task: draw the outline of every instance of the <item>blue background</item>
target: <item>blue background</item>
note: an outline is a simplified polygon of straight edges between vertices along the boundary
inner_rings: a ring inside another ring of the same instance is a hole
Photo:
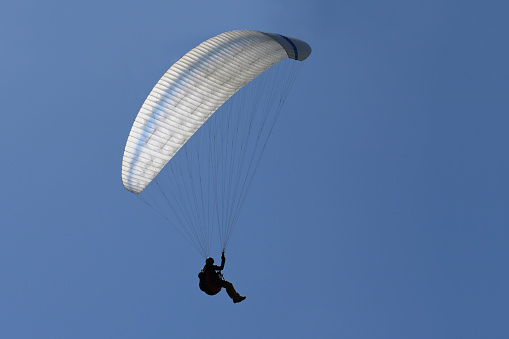
[[[509,4],[505,1],[226,1],[19,1],[0,4],[0,140],[2,159],[0,165],[0,334],[1,338],[389,338],[509,338],[509,271],[508,116]],[[212,36],[234,29],[251,29],[288,35],[307,41],[313,49],[289,97],[275,129],[227,253],[225,275],[247,299],[235,306],[224,292],[211,298],[197,289],[197,274],[203,264],[201,256],[154,212],[122,186],[120,175],[122,154],[132,122],[151,88],[168,68],[187,51]]]

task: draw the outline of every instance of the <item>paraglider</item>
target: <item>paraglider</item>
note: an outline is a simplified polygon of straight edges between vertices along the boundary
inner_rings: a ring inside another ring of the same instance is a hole
[[[228,295],[234,303],[240,302],[246,299],[246,297],[239,294],[235,289],[232,283],[224,279],[221,272],[224,268],[225,262],[225,256],[223,251],[221,258],[221,265],[219,266],[214,265],[214,259],[211,257],[207,257],[205,265],[198,275],[199,279],[199,286],[202,291],[209,295],[214,295],[218,293],[223,286],[226,290]]]
[[[138,195],[151,186],[158,196],[152,200],[147,193],[140,196],[145,202],[160,212],[205,258],[209,257],[212,234],[215,229],[219,230],[220,245],[224,254],[267,142],[288,92],[295,79],[298,69],[294,60],[303,61],[311,54],[311,48],[305,41],[276,34],[242,30],[227,32],[216,36],[202,43],[187,53],[168,69],[152,90],[143,104],[133,124],[125,147],[122,164],[122,182],[126,189]],[[244,96],[245,91],[240,89],[251,82],[260,84],[253,89],[254,94]],[[284,60],[293,61],[282,66],[282,72],[264,72]]]

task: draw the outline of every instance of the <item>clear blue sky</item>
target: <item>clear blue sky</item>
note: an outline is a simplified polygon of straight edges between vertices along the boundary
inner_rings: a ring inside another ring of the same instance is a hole
[[[507,1],[181,1],[48,1],[20,0],[0,4],[0,144],[2,149],[0,211],[0,338],[509,338],[509,207],[509,132],[509,6]],[[214,297],[205,296],[197,287],[197,274],[203,264],[201,256],[171,227],[122,186],[120,173],[123,150],[132,122],[149,91],[168,67],[189,50],[212,36],[235,29],[250,29],[284,34],[306,40],[313,48],[279,120],[229,248],[224,273],[248,299],[235,306],[224,292]]]

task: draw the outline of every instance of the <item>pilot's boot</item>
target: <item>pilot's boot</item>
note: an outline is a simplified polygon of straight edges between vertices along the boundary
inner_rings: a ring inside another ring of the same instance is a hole
[[[227,292],[227,293],[233,301],[235,303],[237,303],[242,301],[247,297],[243,296],[240,296],[236,291],[233,286],[233,284],[227,281],[224,281],[224,286]]]
[[[237,295],[236,298],[233,298],[233,302],[236,303],[243,301],[243,300],[247,298],[244,296]]]

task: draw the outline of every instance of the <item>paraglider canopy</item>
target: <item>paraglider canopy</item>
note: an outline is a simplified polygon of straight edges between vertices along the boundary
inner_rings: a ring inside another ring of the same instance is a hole
[[[133,124],[125,147],[122,164],[122,180],[126,190],[138,194],[147,189],[140,198],[159,212],[206,258],[209,254],[212,231],[218,230],[222,250],[225,250],[237,221],[265,147],[283,104],[296,77],[299,64],[311,54],[310,46],[301,40],[278,34],[243,30],[223,33],[204,42],[187,53],[168,69],[152,90],[143,104]],[[156,190],[156,197],[152,198],[150,192]]]
[[[276,34],[253,31],[233,31],[221,34],[204,42],[186,54],[174,64],[158,82],[144,103],[137,116],[130,132],[124,152],[122,167],[122,181],[127,190],[139,194],[147,186],[175,154],[219,107],[241,88],[270,67],[287,57],[301,61],[306,59],[311,53],[311,47],[301,40]]]

